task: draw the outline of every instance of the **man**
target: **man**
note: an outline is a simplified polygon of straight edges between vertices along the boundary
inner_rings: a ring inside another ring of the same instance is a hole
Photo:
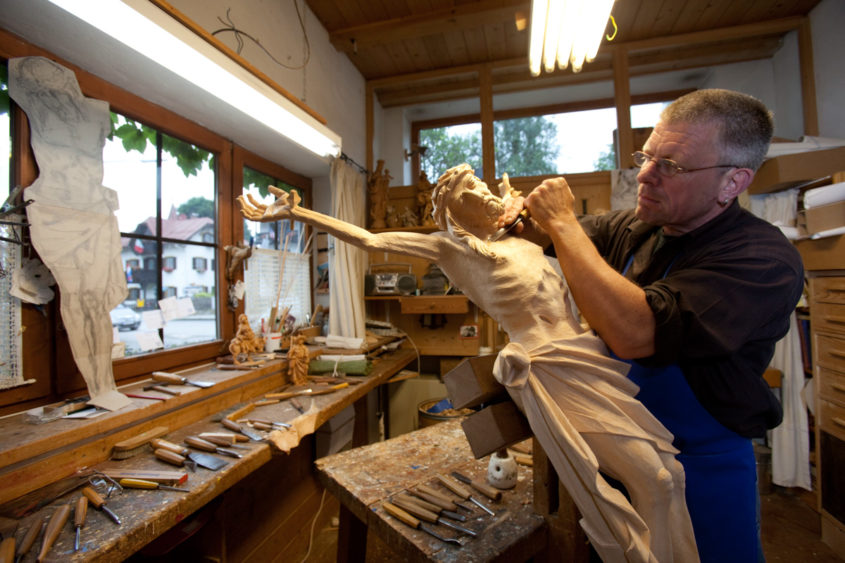
[[[777,341],[784,336],[803,287],[803,270],[800,256],[779,230],[742,209],[735,200],[750,184],[767,151],[773,129],[771,117],[764,105],[750,96],[726,90],[700,90],[681,97],[666,108],[641,152],[633,154],[639,171],[637,209],[576,218],[571,191],[563,178],[546,180],[522,201],[516,197],[498,223],[509,224],[524,205],[532,216],[527,226],[515,229],[538,243],[552,244],[548,251],[557,256],[575,301],[585,319],[618,357],[633,361],[629,377],[641,387],[638,397],[673,434],[686,472],[688,504],[702,561],[756,561],[760,556],[755,460],[750,438],[761,436],[782,421],[781,407],[762,378]]]

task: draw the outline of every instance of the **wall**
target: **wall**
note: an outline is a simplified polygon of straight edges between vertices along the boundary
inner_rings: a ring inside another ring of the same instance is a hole
[[[813,42],[815,78],[819,119],[820,135],[826,137],[845,138],[845,106],[842,102],[845,91],[845,67],[842,57],[845,52],[845,37],[842,32],[842,23],[845,19],[845,3],[841,0],[823,0],[810,14],[810,21],[813,34]]]
[[[311,56],[304,69],[287,69],[274,62],[259,46],[245,37],[241,56],[327,120],[327,126],[342,137],[342,150],[355,161],[364,164],[366,155],[365,81],[346,56],[340,53],[331,45],[327,32],[304,2],[283,2],[267,0],[241,0],[235,3],[222,0],[170,0],[173,6],[211,33],[226,26],[217,18],[227,21],[227,15],[237,28],[257,39],[274,58],[291,67],[300,67],[305,59],[305,41],[296,10],[297,4],[302,14]],[[325,173],[325,182],[314,180],[314,202],[329,204],[329,166]],[[234,33],[224,32],[215,36],[236,52],[239,44]],[[325,190],[325,198],[320,194]]]

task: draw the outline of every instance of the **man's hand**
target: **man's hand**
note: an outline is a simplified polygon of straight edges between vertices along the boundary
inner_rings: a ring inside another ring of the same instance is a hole
[[[237,201],[242,214],[246,219],[259,222],[272,222],[285,219],[294,219],[294,210],[302,200],[299,194],[294,189],[289,193],[273,186],[269,186],[270,192],[276,196],[276,200],[270,205],[266,205],[257,201],[249,194],[246,195],[248,201],[242,196],[237,197]]]
[[[518,196],[506,198],[503,200],[504,208],[503,214],[499,217],[497,226],[501,228],[512,223],[517,217],[519,213],[523,210],[525,198],[518,195]],[[511,232],[518,235],[524,228],[524,222],[515,226]]]
[[[550,233],[560,227],[563,223],[575,221],[574,203],[575,199],[565,179],[561,177],[545,179],[541,184],[534,189],[525,200],[524,204],[531,214],[532,219],[545,230]]]

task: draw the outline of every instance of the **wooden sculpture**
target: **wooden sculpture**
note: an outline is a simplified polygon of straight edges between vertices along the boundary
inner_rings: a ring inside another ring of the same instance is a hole
[[[294,385],[305,385],[309,382],[307,377],[309,368],[310,357],[308,349],[305,344],[306,337],[301,334],[294,334],[291,339],[291,344],[287,354],[288,366],[288,381]]]
[[[564,282],[551,266],[540,247],[519,237],[507,236],[496,242],[489,242],[503,209],[503,199],[492,194],[466,164],[450,169],[440,177],[432,195],[434,219],[441,230],[430,234],[407,232],[374,233],[290,203],[286,192],[270,187],[278,199],[270,206],[239,198],[242,214],[250,220],[269,222],[289,218],[311,224],[344,241],[369,251],[388,252],[418,257],[434,262],[474,302],[499,323],[511,341],[500,353],[493,371],[528,419],[532,429],[583,516],[582,525],[603,561],[694,561],[698,559],[692,527],[685,503],[683,466],[676,459],[671,435],[635,397],[638,387],[626,377],[628,365],[609,357],[605,345],[593,332],[582,327],[571,312]],[[625,484],[632,502],[602,478],[599,469]],[[499,187],[504,198],[512,197],[507,183]]]
[[[417,193],[416,197],[417,201],[418,215],[420,220],[419,224],[423,226],[437,226],[432,215],[433,210],[432,195],[435,186],[429,181],[424,170],[420,175],[417,185]]]
[[[388,188],[391,177],[388,170],[384,170],[384,160],[378,160],[376,170],[372,172],[368,180],[368,186],[370,213],[370,228],[377,229],[384,228],[386,224],[388,193]]]
[[[228,348],[233,357],[234,364],[238,365],[249,359],[249,355],[255,353],[260,353],[264,351],[265,341],[264,337],[257,337],[251,327],[248,318],[246,314],[240,314],[238,318],[238,326],[235,337],[231,341]]]

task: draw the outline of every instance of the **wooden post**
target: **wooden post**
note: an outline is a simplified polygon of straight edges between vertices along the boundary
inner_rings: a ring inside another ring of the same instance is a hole
[[[633,166],[633,160],[631,156],[633,150],[633,135],[631,127],[630,107],[631,103],[629,79],[628,58],[628,50],[618,45],[614,50],[613,68],[614,72],[614,95],[617,119],[617,163],[620,168],[625,169]]]

